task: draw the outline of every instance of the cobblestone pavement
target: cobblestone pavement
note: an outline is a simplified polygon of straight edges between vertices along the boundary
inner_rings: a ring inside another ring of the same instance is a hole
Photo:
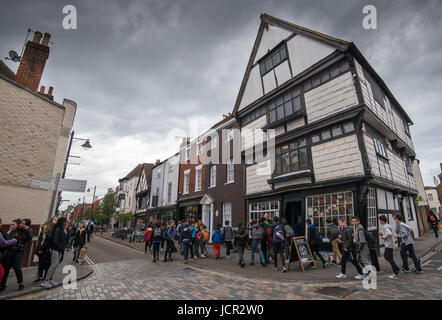
[[[183,299],[187,300],[216,299],[238,300],[247,299],[291,299],[295,300],[300,299],[379,299],[384,300],[393,299],[442,299],[442,281],[441,273],[407,274],[396,280],[385,279],[387,275],[383,273],[378,279],[378,289],[365,290],[360,281],[350,280],[327,282],[318,282],[267,280],[245,278],[229,272],[218,272],[214,270],[202,270],[191,265],[183,265],[182,262],[152,263],[149,255],[145,258],[95,264],[91,266],[94,270],[94,274],[88,278],[79,282],[76,290],[66,290],[59,288],[21,297],[20,299],[81,300],[121,299],[126,300],[134,299],[143,300]],[[324,290],[321,295],[318,291]]]

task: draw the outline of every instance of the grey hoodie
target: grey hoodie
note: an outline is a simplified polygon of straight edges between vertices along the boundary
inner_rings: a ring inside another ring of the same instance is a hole
[[[406,224],[402,222],[402,223],[399,224],[399,235],[401,239],[405,246],[409,245],[414,243],[413,235],[413,231],[411,227]]]
[[[394,238],[391,226],[386,224],[382,226],[381,232],[383,235],[384,244],[386,248],[394,248],[395,239]]]
[[[364,230],[362,225],[360,224],[356,227],[355,228],[355,242],[358,247],[359,245],[359,244],[363,243],[365,244],[367,242],[365,237],[365,233],[362,231]]]

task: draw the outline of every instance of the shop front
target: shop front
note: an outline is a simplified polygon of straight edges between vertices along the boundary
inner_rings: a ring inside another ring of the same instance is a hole
[[[202,206],[200,203],[202,196],[198,197],[191,200],[183,201],[179,202],[178,216],[178,220],[185,221],[190,221],[194,220],[197,221],[201,219],[202,219]]]

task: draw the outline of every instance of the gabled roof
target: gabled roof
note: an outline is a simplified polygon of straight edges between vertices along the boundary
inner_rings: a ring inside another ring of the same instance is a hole
[[[268,24],[277,26],[290,31],[301,34],[306,36],[326,43],[333,46],[338,50],[345,51],[351,43],[341,39],[332,37],[310,29],[300,26],[264,13],[260,15],[261,22],[247,66],[232,113],[235,117],[242,99],[249,76],[251,70],[261,41],[264,29],[266,28]]]
[[[141,183],[141,179],[143,173],[144,174],[146,181],[147,185],[149,185],[151,184],[152,176],[152,170],[155,165],[151,163],[143,163],[142,165],[141,163],[141,168],[140,172],[138,176],[139,177],[135,190],[138,190],[139,184]]]

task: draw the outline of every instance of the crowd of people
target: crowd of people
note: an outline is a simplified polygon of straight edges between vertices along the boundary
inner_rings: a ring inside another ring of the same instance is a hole
[[[39,283],[44,287],[48,289],[58,285],[53,279],[56,269],[63,260],[65,250],[70,251],[74,246],[74,256],[73,261],[78,263],[78,260],[81,250],[90,240],[94,230],[93,223],[90,222],[86,228],[83,223],[68,223],[65,217],[60,217],[54,216],[45,222],[41,227],[36,246],[35,252],[38,258],[37,279],[33,281],[34,284]],[[0,293],[5,290],[11,268],[14,270],[16,277],[19,291],[24,289],[23,274],[21,267],[26,244],[32,240],[31,219],[17,219],[12,221],[7,232],[0,232]],[[2,222],[0,218],[0,229],[2,226]]]
[[[214,256],[216,260],[222,258],[222,247],[225,251],[225,258],[231,259],[231,252],[236,251],[238,255],[238,264],[241,268],[245,268],[244,251],[250,245],[250,266],[255,265],[255,254],[258,253],[261,266],[265,267],[273,262],[273,269],[286,272],[291,253],[292,239],[296,234],[284,218],[280,219],[276,216],[271,220],[267,214],[258,220],[252,220],[245,226],[241,222],[234,228],[230,225],[230,221],[225,221],[224,226],[218,224],[211,234],[201,220],[163,222],[157,221],[148,225],[144,234],[145,248],[145,253],[151,252],[153,256],[152,262],[157,263],[160,258],[161,249],[164,253],[163,262],[173,261],[172,254],[178,251],[183,255],[185,265],[190,260],[200,258],[206,258],[208,254],[207,243],[212,239]],[[330,263],[337,265],[341,269],[336,278],[345,279],[347,262],[351,262],[357,271],[356,280],[363,280],[373,269],[380,270],[376,249],[377,244],[374,235],[370,232],[364,229],[358,217],[354,217],[351,221],[352,226],[347,225],[347,220],[343,217],[337,222],[328,218],[325,238],[310,219],[306,219],[307,241],[314,259],[319,259],[323,268],[327,268],[329,263],[320,252],[324,238],[330,242],[333,254]],[[408,258],[412,258],[415,268],[411,271],[418,274],[423,274],[420,260],[416,256],[414,249],[414,238],[413,229],[403,222],[401,214],[394,214],[395,230],[388,223],[388,218],[384,215],[379,216],[379,235],[384,244],[384,258],[391,266],[393,272],[389,279],[397,279],[400,274],[411,272],[408,263]],[[396,266],[393,256],[396,241],[400,250],[400,255],[402,262],[402,267]],[[317,265],[312,262],[306,267],[314,269]],[[176,240],[178,244],[178,250],[175,245]],[[428,221],[434,222],[429,216]]]

